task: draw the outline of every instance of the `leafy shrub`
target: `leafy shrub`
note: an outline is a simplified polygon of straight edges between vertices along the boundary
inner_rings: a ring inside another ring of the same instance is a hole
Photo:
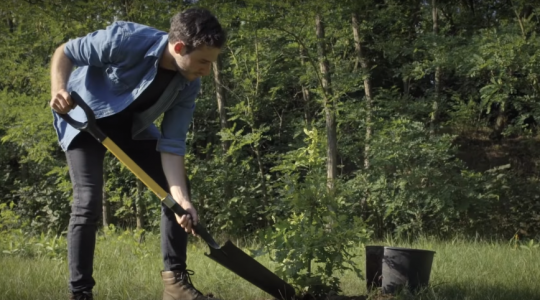
[[[372,226],[380,236],[388,232],[400,235],[415,235],[421,233],[446,234],[455,232],[455,221],[472,204],[483,200],[481,174],[467,170],[464,164],[455,157],[455,148],[452,144],[453,135],[431,135],[422,123],[402,118],[397,118],[390,121],[379,121],[379,128],[371,143],[370,169],[356,172],[356,176],[348,182],[349,189],[356,192],[358,199],[365,201],[358,212],[366,216],[366,222]]]
[[[359,218],[353,214],[351,208],[355,204],[337,181],[334,189],[328,190],[325,168],[324,143],[316,129],[307,131],[306,146],[289,152],[283,155],[281,163],[272,170],[279,173],[279,202],[274,205],[271,215],[274,225],[270,228],[261,232],[261,238],[273,261],[278,264],[276,273],[292,282],[297,288],[316,296],[326,294],[331,290],[340,292],[340,280],[336,273],[352,269],[358,277],[362,278],[361,270],[353,262],[355,255],[351,250],[367,240],[369,233]]]

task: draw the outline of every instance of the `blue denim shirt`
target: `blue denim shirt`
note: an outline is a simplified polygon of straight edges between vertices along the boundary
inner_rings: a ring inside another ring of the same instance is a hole
[[[128,106],[150,85],[156,74],[161,55],[168,43],[168,33],[147,26],[130,22],[118,21],[103,29],[93,32],[85,36],[70,40],[65,45],[64,52],[77,67],[70,76],[67,88],[68,92],[76,91],[94,112],[98,119],[118,113]],[[133,139],[157,139],[157,151],[183,155],[186,151],[186,137],[195,107],[195,99],[200,89],[200,79],[190,82],[178,73],[160,99],[148,110],[135,116],[132,133]],[[68,124],[53,111],[55,128],[60,146],[65,151],[79,131]],[[79,106],[69,112],[70,116],[79,121],[86,121],[85,114]],[[152,123],[162,114],[164,114],[160,130]]]

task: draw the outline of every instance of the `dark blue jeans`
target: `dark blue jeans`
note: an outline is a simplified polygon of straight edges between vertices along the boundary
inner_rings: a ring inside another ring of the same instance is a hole
[[[102,211],[103,165],[106,148],[88,133],[81,132],[74,140],[66,152],[70,175],[73,187],[73,201],[68,230],[68,263],[70,275],[70,288],[73,293],[92,289],[96,283],[93,277],[93,266],[97,227]],[[152,178],[163,188],[168,192],[169,188],[162,167],[160,153],[156,151],[156,140],[150,140],[138,141],[131,139],[131,117],[128,113],[97,120],[98,126],[132,159]],[[164,266],[164,270],[182,270],[186,268],[187,234],[176,221],[174,213],[162,204],[161,223],[161,247]]]

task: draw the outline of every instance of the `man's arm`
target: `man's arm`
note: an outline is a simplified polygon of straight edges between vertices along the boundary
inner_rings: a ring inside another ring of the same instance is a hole
[[[176,216],[178,223],[185,228],[186,232],[190,233],[192,226],[196,225],[198,221],[198,217],[197,212],[191,202],[188,191],[186,179],[186,172],[184,162],[184,156],[181,156],[165,152],[161,152],[161,157],[163,169],[169,185],[171,195],[181,207],[185,209],[190,214],[180,217]]]
[[[64,50],[65,43],[56,49],[51,61],[51,92],[53,96],[58,91],[61,89],[66,89],[67,83],[74,66],[70,59],[65,55]]]
[[[123,29],[116,23],[114,23],[103,30],[98,30],[88,34],[86,36],[70,40],[56,49],[51,61],[51,98],[50,105],[57,113],[64,114],[69,112],[73,107],[73,103],[66,89],[68,81],[74,66],[81,66],[88,65],[102,67],[107,64],[113,63],[119,57],[117,47],[122,44],[123,38]]]
[[[66,89],[69,78],[74,66],[71,60],[65,55],[64,50],[65,44],[58,47],[53,55],[51,62],[51,100],[50,105],[52,109],[59,113],[64,114],[70,111],[73,107],[73,103]]]
[[[191,202],[187,191],[186,174],[184,162],[184,156],[186,152],[186,139],[190,123],[191,123],[195,106],[195,99],[200,90],[200,80],[193,82],[182,92],[180,101],[165,113],[161,126],[161,136],[158,141],[156,148],[161,153],[163,169],[170,187],[171,196],[192,216],[177,217],[177,221],[188,233],[191,232],[191,219],[192,217],[195,225],[198,221],[197,213]]]

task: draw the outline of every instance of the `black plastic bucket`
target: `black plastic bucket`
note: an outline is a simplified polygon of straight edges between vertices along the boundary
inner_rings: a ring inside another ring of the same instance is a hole
[[[384,246],[365,246],[366,258],[366,276],[367,290],[370,291],[373,289],[380,288],[382,287],[382,264],[384,253]]]
[[[393,247],[384,247],[384,255],[382,261],[382,292],[385,294],[394,294],[398,292],[406,286],[413,294],[421,288],[428,285],[430,279],[432,264],[435,252],[428,250]]]

